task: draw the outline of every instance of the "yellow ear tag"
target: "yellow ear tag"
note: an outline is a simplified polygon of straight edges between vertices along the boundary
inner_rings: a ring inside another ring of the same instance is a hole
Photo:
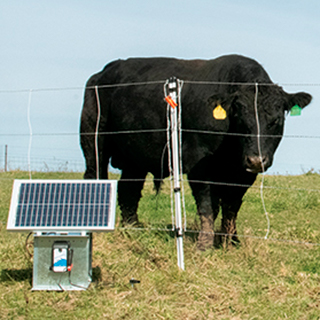
[[[220,106],[222,105],[218,105],[213,111],[213,117],[218,120],[224,120],[227,116],[226,111]]]

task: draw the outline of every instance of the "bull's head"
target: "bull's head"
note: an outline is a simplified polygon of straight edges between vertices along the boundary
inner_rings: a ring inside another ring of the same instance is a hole
[[[254,86],[243,86],[236,92],[222,98],[214,97],[220,100],[229,107],[230,125],[229,134],[236,134],[231,138],[227,140],[237,141],[229,147],[235,147],[237,154],[241,154],[243,167],[249,172],[256,173],[266,171],[272,164],[274,154],[281,140],[283,133],[285,117],[286,112],[290,111],[292,107],[297,106],[303,108],[309,104],[312,98],[310,94],[302,92],[291,94],[286,93],[281,87],[274,85],[259,85]]]

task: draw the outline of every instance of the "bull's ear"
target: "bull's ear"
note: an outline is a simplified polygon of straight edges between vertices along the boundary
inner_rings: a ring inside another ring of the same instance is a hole
[[[303,92],[299,92],[295,94],[289,94],[289,101],[288,110],[297,105],[301,108],[303,108],[307,106],[311,101],[312,100],[312,96],[310,94]]]
[[[208,99],[208,103],[211,108],[216,108],[214,107],[220,106],[226,110],[228,111],[230,108],[235,97],[234,95],[230,95],[214,94]]]
[[[230,113],[232,101],[234,99],[229,95],[230,96],[225,96],[220,94],[216,94],[211,96],[208,100],[208,104],[210,109],[212,110],[213,116],[216,120],[223,120],[227,118]]]

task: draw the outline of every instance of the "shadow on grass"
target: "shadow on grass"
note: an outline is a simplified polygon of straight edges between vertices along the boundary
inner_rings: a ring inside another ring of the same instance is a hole
[[[1,272],[0,278],[0,282],[22,282],[28,280],[31,286],[32,282],[32,276],[33,272],[32,268],[28,268],[26,269],[3,269]],[[97,282],[101,281],[102,277],[101,274],[101,270],[99,266],[92,268],[92,282]]]
[[[3,269],[1,272],[0,281],[3,282],[11,282],[9,281],[16,282],[20,282],[24,281],[29,280],[29,281],[31,285],[32,279],[32,268],[28,268],[26,269]]]
[[[97,267],[92,268],[92,282],[101,282],[102,280],[102,272],[100,267],[99,266],[95,266]]]

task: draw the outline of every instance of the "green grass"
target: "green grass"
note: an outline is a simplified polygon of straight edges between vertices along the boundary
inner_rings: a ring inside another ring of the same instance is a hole
[[[320,175],[310,173],[299,176],[265,176],[264,197],[271,224],[269,240],[264,240],[267,224],[260,198],[260,179],[247,193],[239,213],[238,224],[241,246],[208,250],[203,253],[196,250],[196,232],[187,233],[184,239],[184,247],[186,271],[181,273],[177,266],[175,240],[171,232],[161,230],[171,225],[170,192],[168,181],[164,184],[161,194],[156,197],[151,180],[146,182],[139,208],[139,216],[146,229],[142,230],[121,229],[119,223],[119,212],[117,208],[117,229],[111,233],[94,233],[93,238],[93,261],[94,281],[86,291],[52,292],[31,292],[32,282],[32,262],[28,259],[25,249],[26,234],[6,232],[6,223],[10,202],[13,179],[28,179],[28,173],[19,171],[0,174],[0,319],[184,319],[316,319],[320,318],[320,209],[319,192],[310,190],[320,189]],[[199,225],[194,202],[190,190],[186,184],[186,202],[188,229],[198,231]],[[78,173],[35,173],[33,179],[81,179],[82,175]],[[132,277],[141,281],[133,287],[128,283]]]

